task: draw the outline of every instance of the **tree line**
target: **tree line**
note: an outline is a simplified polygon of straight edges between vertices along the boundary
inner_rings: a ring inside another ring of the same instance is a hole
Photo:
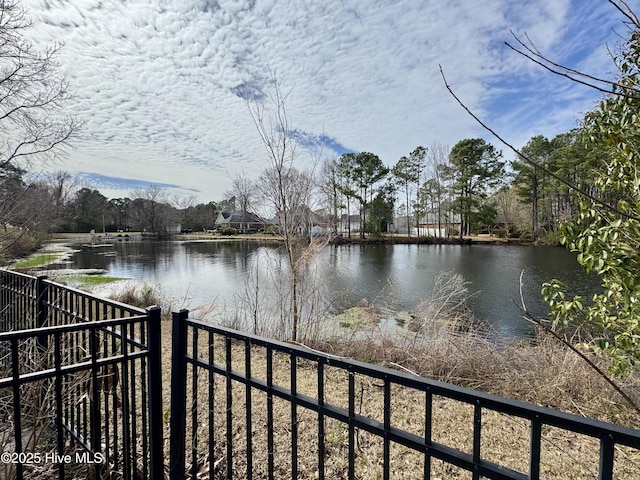
[[[324,219],[325,225],[337,234],[342,219],[348,236],[356,232],[361,236],[395,232],[418,236],[425,231],[418,226],[431,225],[430,234],[435,236],[468,235],[482,231],[534,239],[557,231],[558,227],[576,213],[578,205],[576,196],[550,172],[595,193],[594,178],[606,163],[606,150],[587,145],[583,130],[576,129],[549,140],[542,136],[534,136],[521,151],[544,167],[544,171],[516,157],[507,167],[501,152],[481,138],[463,139],[450,149],[436,142],[430,147],[419,146],[388,168],[377,155],[370,152],[346,153],[337,158],[325,160],[316,173],[298,172],[298,181],[312,186],[316,196],[305,199],[307,210]],[[241,175],[233,179],[233,187],[225,193],[227,198],[218,202],[198,203],[194,197],[175,196],[154,185],[133,192],[127,197],[109,199],[96,189],[75,184],[69,173],[59,172],[44,179],[30,180],[27,171],[9,164],[0,168],[0,199],[4,208],[0,219],[6,231],[9,224],[42,233],[65,232],[89,232],[144,231],[161,235],[173,224],[180,224],[185,231],[213,230],[219,211],[255,211],[271,219],[278,206],[269,205],[262,193],[270,183],[268,171],[254,181]]]

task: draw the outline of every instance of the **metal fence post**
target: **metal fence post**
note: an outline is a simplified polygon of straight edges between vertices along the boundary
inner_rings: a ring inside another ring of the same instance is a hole
[[[43,328],[47,326],[48,311],[47,298],[46,300],[47,286],[45,282],[47,275],[39,275],[36,277],[35,290],[35,299],[34,303],[35,307],[35,325],[26,326],[23,328]],[[38,346],[42,351],[46,351],[48,347],[48,336],[45,334],[39,334],[36,341]]]
[[[10,278],[7,272],[0,270],[0,332],[4,332],[8,330],[8,307],[10,298],[9,292],[7,288],[7,284]]]
[[[148,322],[147,329],[149,354],[148,365],[148,384],[149,400],[148,404],[149,418],[150,453],[150,479],[164,478],[164,451],[162,401],[162,379],[161,356],[161,307],[153,306],[147,309]]]
[[[188,310],[184,309],[172,314],[172,351],[171,396],[170,443],[170,480],[183,480],[185,476],[185,453],[186,443],[185,439],[186,421],[186,363],[185,359],[187,343],[186,326],[185,322],[188,317]]]

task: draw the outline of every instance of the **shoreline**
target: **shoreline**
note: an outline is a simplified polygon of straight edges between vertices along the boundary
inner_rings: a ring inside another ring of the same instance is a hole
[[[414,244],[437,245],[477,245],[481,244],[490,245],[511,245],[536,246],[541,245],[531,241],[522,241],[519,239],[513,239],[483,236],[453,237],[444,238],[430,237],[416,237],[398,236],[394,234],[379,238],[375,238],[339,237],[329,243],[333,245],[352,244]]]
[[[480,244],[493,245],[551,246],[557,246],[558,244],[538,241],[522,240],[515,238],[503,238],[486,235],[480,235],[460,237],[444,237],[446,238],[409,236],[397,234],[388,234],[381,237],[372,237],[360,238],[357,233],[349,237],[340,235],[330,240],[328,245],[361,244],[411,244],[476,245]],[[209,233],[196,233],[174,234],[164,239],[158,239],[150,235],[137,232],[131,232],[127,234],[99,234],[71,233],[54,234],[46,243],[59,242],[77,243],[82,242],[86,243],[128,241],[143,241],[147,240],[158,241],[243,241],[278,242],[283,241],[278,235],[250,234],[222,235]]]
[[[70,246],[80,244],[94,248],[106,247],[119,242],[162,241],[200,241],[233,242],[244,241],[264,243],[279,243],[283,240],[277,235],[254,234],[222,235],[210,233],[200,233],[174,234],[165,239],[158,239],[148,234],[140,232],[114,233],[103,233],[97,234],[77,233],[61,233],[53,234],[38,248],[27,255],[12,260],[6,265],[10,268],[15,264],[53,249],[63,250],[57,253],[57,257],[45,262],[41,266],[52,263],[57,263],[65,260],[75,250]],[[409,237],[405,235],[393,234],[388,234],[382,237],[375,237],[359,238],[358,236],[346,237],[339,235],[326,243],[331,246],[350,245],[413,245],[509,245],[542,247],[561,246],[557,243],[523,240],[515,238],[502,238],[483,235],[460,237],[437,238],[433,237]]]

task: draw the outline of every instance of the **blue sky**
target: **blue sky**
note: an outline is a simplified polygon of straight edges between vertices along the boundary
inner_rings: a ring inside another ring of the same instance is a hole
[[[418,0],[314,0],[216,0],[23,0],[35,25],[28,34],[37,45],[64,43],[58,62],[77,95],[72,109],[85,123],[84,135],[66,159],[43,167],[46,171],[65,170],[77,176],[83,186],[99,189],[110,198],[128,196],[132,190],[152,183],[164,186],[171,194],[194,195],[202,202],[223,200],[233,178],[241,173],[254,179],[266,165],[264,149],[252,121],[245,98],[262,98],[269,109],[269,70],[275,71],[285,90],[291,90],[286,109],[300,146],[300,167],[309,166],[316,142],[323,142],[322,156],[335,157],[346,151],[371,151],[390,166],[417,146],[438,143],[450,146],[465,138],[480,136],[503,148],[456,104],[445,88],[439,69],[440,64],[457,95],[477,114],[518,147],[535,135],[553,136],[573,128],[600,96],[595,92],[551,75],[509,50],[503,42],[513,40],[510,30],[523,38],[526,34],[543,54],[559,62],[598,75],[609,75],[613,70],[608,51],[627,35],[621,16],[606,0]]]

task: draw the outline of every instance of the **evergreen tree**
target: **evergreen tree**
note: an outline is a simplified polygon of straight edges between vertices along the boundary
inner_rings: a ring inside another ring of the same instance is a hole
[[[454,211],[460,215],[461,221],[460,236],[471,234],[471,225],[480,208],[480,200],[486,197],[490,192],[491,188],[497,186],[504,176],[504,163],[501,159],[503,154],[479,137],[474,139],[466,139],[459,142],[450,150],[450,166],[449,173],[454,183],[453,187],[456,196],[454,200]]]
[[[537,165],[532,165],[521,159],[512,162],[512,167],[515,172],[515,177],[514,182],[518,196],[523,202],[531,205],[531,233],[533,241],[537,239],[540,231],[540,215],[539,211],[541,200],[543,196],[543,186],[548,179]],[[551,152],[551,145],[547,138],[540,135],[532,138],[521,150],[524,155],[531,159],[535,160],[538,165],[544,166],[548,164],[548,160]]]
[[[358,192],[357,197],[360,202],[361,208],[360,237],[364,239],[367,222],[366,215],[369,202],[374,190],[374,186],[388,174],[389,170],[378,156],[369,152],[359,152],[355,157],[354,165],[351,174],[359,193]]]

